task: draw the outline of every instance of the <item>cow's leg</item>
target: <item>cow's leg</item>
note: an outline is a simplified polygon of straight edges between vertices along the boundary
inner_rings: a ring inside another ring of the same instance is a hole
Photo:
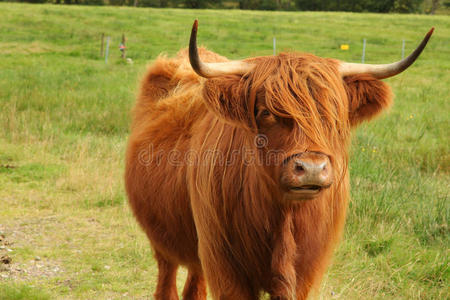
[[[178,300],[178,297],[176,285],[176,274],[178,266],[175,264],[169,261],[163,257],[158,253],[156,253],[155,256],[158,266],[158,279],[156,291],[154,295],[155,300]]]
[[[188,272],[188,276],[184,287],[183,294],[183,300],[202,300],[206,299],[206,282],[201,272],[198,272],[190,270]]]
[[[270,290],[271,300],[303,299],[298,297],[296,294],[296,284],[297,286],[296,277],[295,263],[296,253],[296,245],[292,230],[292,213],[288,211],[284,214],[284,219],[277,234],[278,238],[275,242],[274,249],[272,255],[271,270],[272,268],[272,277]]]

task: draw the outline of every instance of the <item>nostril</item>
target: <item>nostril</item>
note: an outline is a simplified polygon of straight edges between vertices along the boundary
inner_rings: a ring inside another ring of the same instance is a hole
[[[327,172],[328,167],[326,162],[324,162],[318,166],[318,170],[321,172]]]

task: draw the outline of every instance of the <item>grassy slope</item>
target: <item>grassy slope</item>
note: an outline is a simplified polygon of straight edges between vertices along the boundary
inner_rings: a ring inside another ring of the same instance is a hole
[[[373,63],[389,62],[399,58],[402,38],[406,40],[407,51],[411,50],[431,26],[437,27],[431,43],[417,63],[404,74],[388,80],[396,95],[396,102],[391,112],[357,130],[353,141],[351,162],[352,198],[345,235],[322,287],[320,298],[359,299],[442,299],[449,294],[449,137],[450,51],[450,18],[446,16],[385,15],[341,13],[208,11],[49,6],[0,3],[0,128],[0,228],[13,251],[7,253],[13,260],[13,268],[23,269],[15,272],[0,271],[0,293],[0,298],[26,299],[38,297],[85,298],[147,297],[154,289],[157,271],[147,241],[130,214],[124,195],[122,178],[124,150],[128,131],[129,115],[139,77],[145,70],[145,64],[162,52],[172,54],[186,45],[193,18],[200,20],[199,41],[211,49],[232,58],[272,54],[272,36],[277,36],[277,48],[284,50],[293,49],[355,62],[360,60],[363,37],[368,39],[366,62]],[[108,66],[99,56],[99,37],[102,32],[113,37]],[[128,37],[128,56],[134,59],[134,65],[123,64],[118,58],[118,45],[122,32]],[[338,50],[340,43],[350,43],[350,50],[345,52]],[[182,270],[179,279],[179,289],[186,271]]]

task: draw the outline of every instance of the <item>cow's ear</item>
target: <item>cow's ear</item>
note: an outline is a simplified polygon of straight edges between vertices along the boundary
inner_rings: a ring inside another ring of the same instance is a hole
[[[348,76],[344,78],[345,86],[349,102],[349,117],[351,126],[356,126],[364,121],[368,121],[377,115],[382,111],[391,105],[393,96],[390,87],[385,83],[367,74],[361,74],[359,75]]]
[[[235,75],[228,75],[210,79],[205,82],[203,90],[203,98],[205,99],[207,106],[221,118],[226,121],[242,126],[251,128],[255,125],[254,110],[254,103],[246,93],[247,89],[241,76]]]

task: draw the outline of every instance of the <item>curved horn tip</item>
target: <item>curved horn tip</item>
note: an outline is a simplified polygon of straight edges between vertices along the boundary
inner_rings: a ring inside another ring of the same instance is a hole
[[[198,27],[198,19],[195,19],[193,24],[192,31],[195,31],[193,30],[197,31]]]
[[[198,53],[197,44],[197,38],[198,20],[196,19],[193,24],[189,44],[189,60],[191,65],[195,72],[201,76],[202,76],[201,63]]]
[[[419,45],[410,55],[403,59],[397,62],[389,64],[379,65],[362,64],[354,63],[341,63],[340,67],[340,71],[343,77],[352,75],[357,74],[365,73],[373,75],[376,79],[383,79],[391,77],[396,75],[402,72],[412,65],[420,55],[426,46],[435,28],[433,26],[428,32]]]
[[[198,21],[199,20],[195,19],[192,27],[191,34],[191,40],[194,36],[196,40],[196,38],[198,29]]]
[[[189,59],[192,69],[201,77],[209,78],[224,75],[237,74],[241,75],[249,71],[248,70],[254,66],[253,65],[240,61],[214,62],[216,63],[203,63],[199,56],[197,45],[197,38],[198,20],[196,19],[193,24],[193,25],[189,42],[189,50],[188,48]]]
[[[435,27],[432,27],[428,32],[424,38],[425,41],[428,41],[432,35],[434,31]]]

